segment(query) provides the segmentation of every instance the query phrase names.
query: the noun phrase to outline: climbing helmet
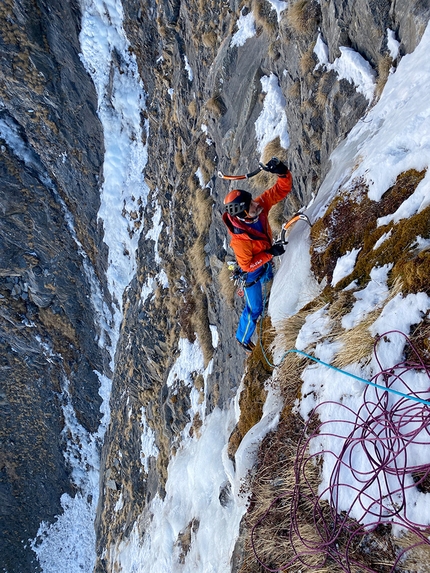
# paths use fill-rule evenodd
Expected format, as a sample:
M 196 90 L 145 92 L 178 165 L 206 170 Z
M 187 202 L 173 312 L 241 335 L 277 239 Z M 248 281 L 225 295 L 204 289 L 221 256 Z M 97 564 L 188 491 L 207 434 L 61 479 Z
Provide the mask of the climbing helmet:
M 225 211 L 232 216 L 245 216 L 250 206 L 252 199 L 252 194 L 246 191 L 238 189 L 236 189 L 227 194 L 224 200 Z

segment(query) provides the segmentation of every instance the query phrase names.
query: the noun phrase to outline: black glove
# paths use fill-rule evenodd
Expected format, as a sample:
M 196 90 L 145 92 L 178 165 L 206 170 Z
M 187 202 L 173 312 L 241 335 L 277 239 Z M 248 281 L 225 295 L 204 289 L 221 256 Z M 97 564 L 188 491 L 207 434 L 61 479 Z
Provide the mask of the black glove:
M 265 170 L 270 172 L 271 173 L 279 175 L 286 175 L 289 171 L 286 165 L 277 158 L 273 157 L 263 168 Z
M 276 243 L 272 245 L 272 246 L 267 252 L 273 255 L 274 256 L 279 256 L 285 253 L 285 249 L 283 245 L 279 243 Z

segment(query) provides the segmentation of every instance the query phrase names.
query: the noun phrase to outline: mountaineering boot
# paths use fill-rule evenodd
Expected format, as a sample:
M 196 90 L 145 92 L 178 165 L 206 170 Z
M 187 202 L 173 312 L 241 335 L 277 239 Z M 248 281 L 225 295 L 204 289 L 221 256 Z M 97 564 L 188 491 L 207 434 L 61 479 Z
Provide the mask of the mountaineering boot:
M 239 342 L 240 346 L 245 350 L 247 354 L 251 354 L 255 347 L 255 345 L 253 342 L 249 341 L 248 343 L 243 343 Z

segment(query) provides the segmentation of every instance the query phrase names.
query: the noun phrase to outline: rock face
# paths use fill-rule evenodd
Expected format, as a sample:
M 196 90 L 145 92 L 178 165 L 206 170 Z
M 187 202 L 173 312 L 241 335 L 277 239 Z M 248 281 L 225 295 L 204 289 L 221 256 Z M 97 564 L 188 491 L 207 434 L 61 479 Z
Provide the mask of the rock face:
M 223 197 L 230 186 L 214 176 L 217 170 L 244 172 L 252 170 L 260 158 L 253 126 L 265 102 L 260 79 L 275 73 L 284 96 L 291 145 L 285 157 L 294 177 L 294 195 L 285 206 L 290 212 L 309 201 L 327 172 L 331 152 L 365 113 L 370 103 L 352 84 L 319 66 L 313 51 L 319 32 L 327 45 L 330 63 L 340 56 L 340 46 L 350 47 L 362 55 L 376 71 L 381 85 L 391 64 L 387 43 L 387 27 L 395 32 L 400 43 L 399 58 L 415 49 L 430 17 L 430 9 L 426 0 L 301 0 L 290 2 L 279 21 L 269 2 L 255 0 L 244 8 L 238 0 L 228 2 L 192 0 L 123 0 L 124 26 L 149 99 L 141 121 L 149 121 L 147 180 L 152 193 L 144 214 L 146 228 L 139 244 L 137 274 L 124 297 L 124 313 L 113 373 L 103 325 L 96 299 L 112 307 L 105 274 L 108 262 L 102 225 L 98 218 L 104 147 L 94 87 L 80 60 L 81 6 L 77 0 L 60 3 L 49 0 L 4 0 L 1 5 L 0 163 L 1 173 L 0 217 L 1 413 L 0 441 L 1 567 L 9 573 L 40 570 L 28 540 L 35 537 L 41 521 L 52 523 L 61 510 L 60 496 L 77 492 L 67 454 L 68 440 L 65 407 L 71 403 L 78 424 L 89 433 L 96 432 L 101 420 L 98 372 L 112 378 L 111 421 L 103 448 L 97 532 L 98 571 L 110 571 L 109 552 L 129 534 L 138 515 L 157 493 L 163 497 L 168 460 L 187 421 L 189 392 L 176 393 L 166 383 L 181 337 L 199 341 L 206 365 L 212 360 L 212 373 L 204 390 L 197 375 L 193 384 L 205 394 L 208 412 L 227 403 L 239 385 L 243 357 L 232 342 L 240 304 L 229 299 L 223 280 L 224 262 L 229 255 L 220 216 Z M 140 459 L 143 407 L 160 455 L 148 460 L 148 471 L 143 474 Z M 230 45 L 241 12 L 253 11 L 257 33 L 242 46 Z M 158 211 L 164 229 L 156 242 L 150 233 Z M 145 285 L 153 286 L 151 296 L 142 297 Z M 169 285 L 159 277 L 165 271 Z M 199 431 L 197 418 L 192 431 Z
M 34 538 L 42 521 L 52 522 L 61 511 L 61 494 L 74 492 L 69 465 L 64 456 L 68 437 L 65 431 L 64 408 L 71 403 L 81 426 L 92 433 L 100 424 L 99 379 L 95 372 L 108 372 L 107 353 L 97 345 L 101 327 L 93 305 L 92 290 L 104 284 L 105 250 L 96 219 L 99 202 L 98 188 L 103 156 L 103 136 L 97 116 L 94 88 L 79 59 L 80 8 L 77 3 L 24 2 L 4 1 L 1 6 L 0 164 L 1 174 L 0 218 L 0 248 L 1 382 L 0 399 L 1 421 L 0 434 L 1 450 L 0 479 L 1 533 L 0 552 L 2 570 L 13 572 L 38 570 L 35 557 L 27 541 Z

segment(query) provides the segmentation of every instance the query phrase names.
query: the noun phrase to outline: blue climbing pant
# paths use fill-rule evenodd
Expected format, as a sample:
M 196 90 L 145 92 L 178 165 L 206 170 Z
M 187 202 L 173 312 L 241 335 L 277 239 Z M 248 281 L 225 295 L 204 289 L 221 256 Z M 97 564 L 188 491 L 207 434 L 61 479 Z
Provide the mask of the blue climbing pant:
M 244 287 L 244 293 L 245 307 L 240 318 L 236 334 L 237 340 L 243 344 L 247 344 L 250 340 L 256 328 L 258 320 L 263 311 L 265 299 L 267 295 L 267 283 L 271 281 L 273 277 L 272 265 L 269 262 L 257 282 L 248 287 Z M 248 282 L 252 282 L 251 272 L 248 276 Z

